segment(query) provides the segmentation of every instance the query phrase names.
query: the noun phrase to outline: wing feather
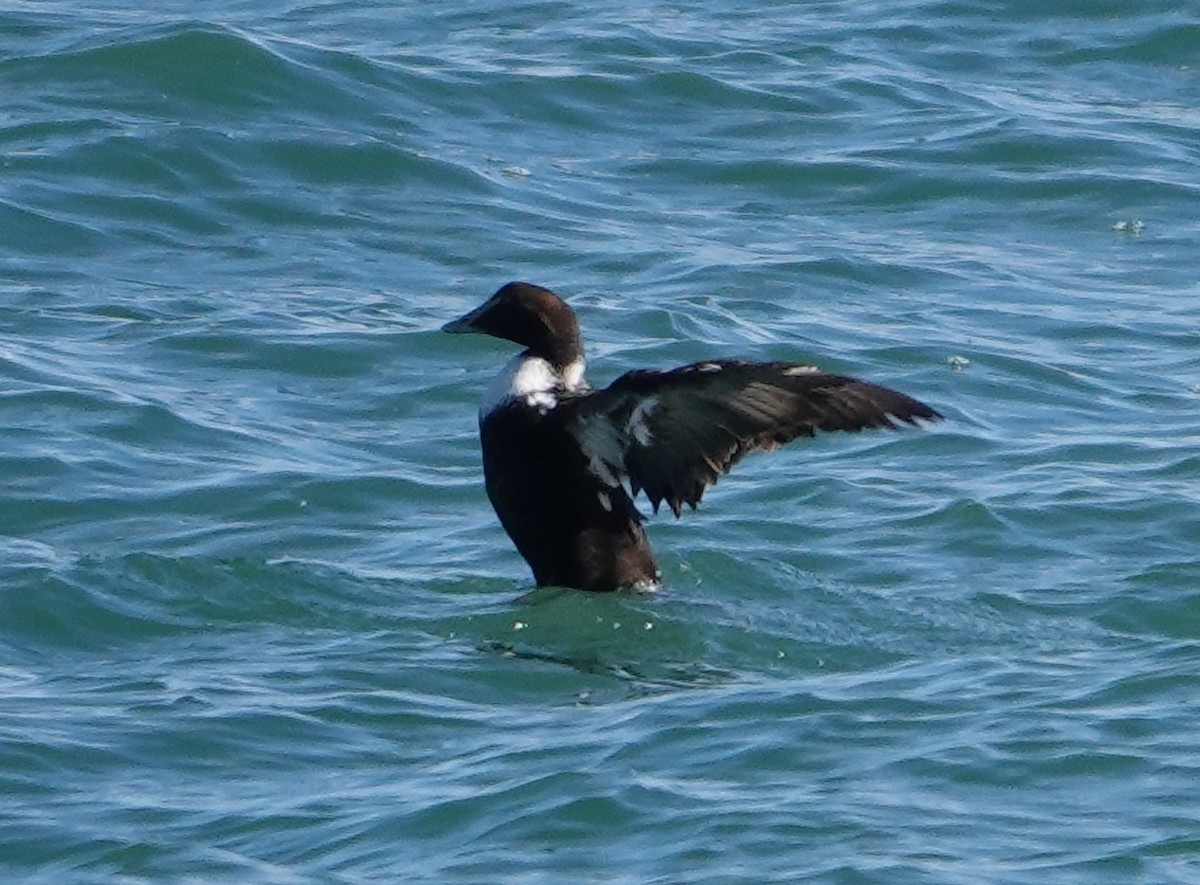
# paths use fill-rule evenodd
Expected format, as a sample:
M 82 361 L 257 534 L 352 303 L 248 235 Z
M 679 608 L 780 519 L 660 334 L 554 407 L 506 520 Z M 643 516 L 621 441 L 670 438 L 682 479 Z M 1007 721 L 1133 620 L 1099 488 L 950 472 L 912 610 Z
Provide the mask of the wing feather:
M 685 504 L 694 509 L 706 489 L 748 452 L 773 449 L 798 437 L 813 437 L 818 430 L 853 432 L 869 428 L 890 428 L 942 417 L 926 404 L 890 388 L 797 364 L 721 360 L 692 364 L 668 371 L 641 370 L 626 373 L 606 388 L 577 401 L 576 434 L 591 458 L 599 458 L 607 475 L 627 478 L 634 495 L 644 490 L 656 512 L 664 500 L 677 517 Z

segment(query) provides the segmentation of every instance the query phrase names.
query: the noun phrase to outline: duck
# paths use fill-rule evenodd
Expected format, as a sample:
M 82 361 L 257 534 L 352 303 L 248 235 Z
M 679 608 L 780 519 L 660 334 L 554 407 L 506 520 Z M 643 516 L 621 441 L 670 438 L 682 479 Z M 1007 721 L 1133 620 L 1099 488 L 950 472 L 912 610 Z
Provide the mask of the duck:
M 479 431 L 485 489 L 499 522 L 532 572 L 536 585 L 604 592 L 626 589 L 660 589 L 663 575 L 645 532 L 645 518 L 633 500 L 643 493 L 655 514 L 664 502 L 677 519 L 685 506 L 695 511 L 706 489 L 748 453 L 769 450 L 819 432 L 854 432 L 874 428 L 894 429 L 942 419 L 942 414 L 924 402 L 888 387 L 800 363 L 714 358 L 666 370 L 635 368 L 601 389 L 592 388 L 585 379 L 585 350 L 575 311 L 551 289 L 516 280 L 502 286 L 480 306 L 443 326 L 444 332 L 483 334 L 523 347 L 486 388 L 479 409 Z

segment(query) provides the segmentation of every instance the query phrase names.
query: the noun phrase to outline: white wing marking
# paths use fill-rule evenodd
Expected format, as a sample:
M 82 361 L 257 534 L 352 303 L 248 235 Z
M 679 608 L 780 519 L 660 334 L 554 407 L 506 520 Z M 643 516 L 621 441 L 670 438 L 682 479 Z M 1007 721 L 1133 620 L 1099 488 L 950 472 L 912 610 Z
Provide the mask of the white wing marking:
M 650 446 L 654 441 L 652 433 L 645 420 L 657 409 L 659 402 L 658 397 L 650 396 L 639 402 L 632 411 L 626 426 L 626 432 L 638 444 L 644 447 Z

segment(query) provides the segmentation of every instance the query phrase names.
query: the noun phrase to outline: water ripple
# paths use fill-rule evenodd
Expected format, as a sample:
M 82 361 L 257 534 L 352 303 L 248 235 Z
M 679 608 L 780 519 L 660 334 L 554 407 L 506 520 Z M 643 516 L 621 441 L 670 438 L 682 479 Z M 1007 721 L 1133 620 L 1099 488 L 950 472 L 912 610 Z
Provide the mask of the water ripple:
M 1100 882 L 1195 881 L 1198 565 L 1195 285 L 1197 25 L 1175 4 L 1016 3 L 999 12 L 959 0 L 731 9 L 710 4 L 592 9 L 553 0 L 380 10 L 359 2 L 195 5 L 170 0 L 153 8 L 18 4 L 0 12 L 0 288 L 0 787 L 6 798 L 4 871 L 19 879 L 208 878 L 490 882 L 522 879 L 631 881 Z M 475 399 L 509 348 L 436 330 L 512 277 L 545 282 L 570 296 L 585 324 L 592 381 L 717 356 L 799 360 L 888 383 L 933 402 L 949 420 L 918 432 L 818 438 L 739 465 L 689 518 L 648 522 L 667 580 L 662 594 L 600 596 L 533 588 L 488 508 L 479 479 Z

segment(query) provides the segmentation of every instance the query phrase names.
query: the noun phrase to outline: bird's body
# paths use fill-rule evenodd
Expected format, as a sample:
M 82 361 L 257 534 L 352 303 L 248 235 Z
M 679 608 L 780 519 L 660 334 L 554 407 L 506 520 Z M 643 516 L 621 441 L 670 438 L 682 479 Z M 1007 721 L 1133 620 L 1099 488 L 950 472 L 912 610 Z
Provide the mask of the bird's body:
M 772 449 L 799 436 L 813 436 L 815 432 L 897 426 L 893 418 L 909 424 L 941 417 L 933 408 L 894 390 L 801 364 L 711 360 L 667 371 L 643 370 L 626 373 L 606 388 L 593 391 L 584 380 L 584 352 L 577 322 L 571 309 L 551 291 L 526 283 L 509 283 L 478 309 L 444 327 L 450 332 L 481 332 L 525 346 L 488 389 L 479 413 L 486 490 L 501 523 L 532 570 L 538 586 L 557 585 L 597 591 L 657 586 L 661 576 L 632 497 L 644 490 L 656 512 L 664 500 L 678 517 L 685 503 L 694 509 L 705 489 L 747 452 Z

